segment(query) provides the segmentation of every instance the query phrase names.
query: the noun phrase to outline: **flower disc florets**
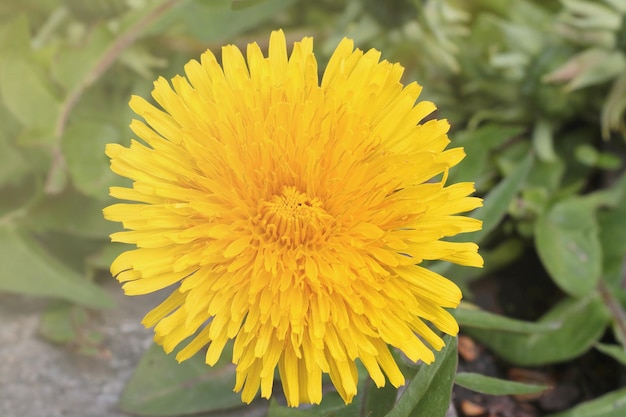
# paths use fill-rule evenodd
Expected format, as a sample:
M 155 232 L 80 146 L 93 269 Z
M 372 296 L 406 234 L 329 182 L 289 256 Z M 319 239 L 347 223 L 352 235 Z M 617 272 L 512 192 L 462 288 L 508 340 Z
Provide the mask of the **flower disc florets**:
M 144 143 L 133 141 L 129 148 L 113 143 L 106 149 L 114 172 L 134 180 L 132 188 L 112 187 L 113 197 L 134 202 L 106 207 L 105 218 L 122 223 L 127 230 L 112 235 L 113 240 L 138 246 L 120 255 L 110 267 L 129 295 L 144 294 L 174 285 L 173 293 L 143 319 L 146 326 L 155 326 L 155 339 L 168 352 L 187 339 L 176 358 L 183 361 L 207 346 L 206 363 L 216 364 L 228 340 L 234 340 L 232 361 L 236 364 L 236 388 L 249 403 L 260 389 L 263 398 L 271 395 L 277 366 L 288 405 L 321 402 L 323 372 L 328 374 L 341 397 L 348 403 L 357 392 L 357 359 L 362 363 L 377 386 L 385 385 L 385 376 L 396 387 L 405 381 L 387 346 L 394 346 L 414 361 L 431 362 L 444 343 L 426 322 L 446 333 L 456 335 L 459 326 L 445 308 L 457 307 L 462 295 L 451 281 L 418 265 L 424 260 L 443 260 L 477 267 L 483 264 L 474 243 L 446 242 L 442 238 L 480 229 L 480 221 L 457 215 L 482 205 L 480 199 L 468 196 L 474 191 L 471 182 L 446 185 L 447 171 L 465 156 L 461 148 L 446 149 L 448 125 L 444 119 L 420 122 L 436 108 L 429 102 L 417 102 L 421 86 L 401 84 L 402 66 L 380 60 L 380 52 L 355 50 L 352 41 L 344 39 L 333 53 L 320 83 L 311 38 L 296 42 L 289 57 L 283 32 L 272 32 L 267 59 L 255 42 L 248 46 L 246 59 L 235 46 L 223 47 L 221 66 L 210 51 L 185 66 L 186 77 L 157 80 L 152 94 L 160 108 L 137 96 L 131 98 L 131 108 L 146 121 L 133 120 L 131 129 Z

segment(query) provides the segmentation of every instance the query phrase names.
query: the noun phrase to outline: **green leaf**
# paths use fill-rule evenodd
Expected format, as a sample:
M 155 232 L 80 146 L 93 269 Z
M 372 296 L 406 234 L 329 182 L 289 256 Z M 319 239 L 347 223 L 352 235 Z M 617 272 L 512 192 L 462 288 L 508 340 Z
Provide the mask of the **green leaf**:
M 593 146 L 589 144 L 585 143 L 580 145 L 575 148 L 575 155 L 577 161 L 583 164 L 591 167 L 595 167 L 597 163 L 599 157 L 599 153 L 597 149 Z
M 563 412 L 548 415 L 547 417 L 623 417 L 626 413 L 626 387 L 602 396 L 598 398 L 581 404 L 573 408 Z
M 529 153 L 524 160 L 508 175 L 496 186 L 493 188 L 485 198 L 483 207 L 477 210 L 477 218 L 483 220 L 483 228 L 479 231 L 462 235 L 464 240 L 479 242 L 483 240 L 490 232 L 494 230 L 506 214 L 509 206 L 520 190 L 533 164 L 533 157 Z
M 429 365 L 421 365 L 417 373 L 412 379 L 399 399 L 395 407 L 385 417 L 404 417 L 417 416 L 444 417 L 449 407 L 453 382 L 456 371 L 458 358 L 457 353 L 457 339 L 446 335 L 444 339 L 446 344 L 445 348 L 435 354 L 435 361 Z
M 622 178 L 611 187 L 599 190 L 583 196 L 579 197 L 582 205 L 585 205 L 595 209 L 602 208 L 614 208 L 618 206 L 620 202 L 626 197 L 626 175 L 623 175 Z
M 529 174 L 526 181 L 525 191 L 534 188 L 545 190 L 546 196 L 555 192 L 561 184 L 565 170 L 565 163 L 560 158 L 556 158 L 553 162 L 546 162 L 537 160 L 533 166 L 532 170 Z M 543 211 L 545 204 L 540 207 Z M 524 202 L 526 203 L 526 198 Z
M 0 90 L 3 102 L 9 111 L 26 127 L 43 132 L 52 132 L 60 109 L 60 101 L 55 97 L 52 86 L 43 69 L 39 68 L 33 56 L 28 42 L 30 38 L 28 24 L 26 18 L 18 18 L 6 29 L 3 38 L 0 42 Z M 50 138 L 53 136 L 43 134 L 42 137 Z
M 521 127 L 504 126 L 495 124 L 489 124 L 480 127 L 475 130 L 466 130 L 454 135 L 454 144 L 464 148 L 466 155 L 462 162 L 451 170 L 449 178 L 451 183 L 471 181 L 476 181 L 478 190 L 482 188 L 481 179 L 485 170 L 489 165 L 488 160 L 491 152 L 504 143 L 512 138 L 521 134 L 523 130 Z
M 300 417 L 309 416 L 308 412 L 313 410 L 300 410 L 287 407 L 279 405 L 274 399 L 271 399 L 268 411 L 267 417 Z
M 75 192 L 66 192 L 62 194 L 47 196 L 36 204 L 28 213 L 26 220 L 28 227 L 37 232 L 58 231 L 76 236 L 99 239 L 108 239 L 108 235 L 120 229 L 119 225 L 105 220 L 102 215 L 102 209 L 108 204 Z
M 38 179 L 33 176 L 29 176 L 23 181 L 15 185 L 11 185 L 0 188 L 0 228 L 14 225 L 21 224 L 27 216 L 27 210 L 39 200 L 43 194 L 42 185 Z
M 37 240 L 41 246 L 46 248 L 46 252 L 58 260 L 65 266 L 75 271 L 84 279 L 90 280 L 94 276 L 87 273 L 85 261 L 87 257 L 91 256 L 101 248 L 102 244 L 102 240 L 89 239 L 61 232 L 51 231 L 46 233 L 36 234 Z
M 603 48 L 590 48 L 575 56 L 561 68 L 565 70 L 577 65 L 581 65 L 582 70 L 577 71 L 576 75 L 570 80 L 566 86 L 567 90 L 572 91 L 593 85 L 605 83 L 623 74 L 626 67 L 626 58 L 621 51 L 610 51 Z
M 84 82 L 86 77 L 90 73 L 109 47 L 113 41 L 113 37 L 106 24 L 102 24 L 97 25 L 91 30 L 88 38 L 78 47 L 61 49 L 53 61 L 51 71 L 55 80 L 61 84 L 66 91 L 71 91 L 78 85 Z
M 231 0 L 231 8 L 234 10 L 239 10 L 247 8 L 264 2 L 268 0 Z
M 520 395 L 540 393 L 550 388 L 548 385 L 528 384 L 491 377 L 476 373 L 463 372 L 456 375 L 455 383 L 467 389 L 484 394 L 493 395 Z
M 272 400 L 270 404 L 267 417 L 333 417 L 337 416 L 346 417 L 360 417 L 358 405 L 355 400 L 351 404 L 346 405 L 337 392 L 333 391 L 324 394 L 322 402 L 318 405 L 314 405 L 307 409 L 303 410 L 296 409 L 279 405 L 276 401 Z
M 212 0 L 210 1 L 197 1 L 189 3 L 186 7 L 180 9 L 185 20 L 185 25 L 193 37 L 202 42 L 214 41 L 228 39 L 257 26 L 262 22 L 274 16 L 288 6 L 296 2 L 296 0 L 267 0 L 240 10 L 233 10 L 231 0 Z
M 367 401 L 367 398 L 370 388 L 375 389 L 377 388 L 366 385 L 370 382 L 367 371 L 361 363 L 357 361 L 356 363 L 358 375 L 358 393 L 351 403 L 347 405 L 336 391 L 331 389 L 330 380 L 325 374 L 323 378 L 324 394 L 320 404 L 310 406 L 305 409 L 296 409 L 281 405 L 274 400 L 271 400 L 267 417 L 333 417 L 337 416 L 346 417 L 360 417 L 364 415 L 361 411 L 363 403 Z M 324 388 L 328 385 L 328 391 Z
M 7 127 L 10 123 L 12 118 L 7 112 L 6 108 L 0 104 L 0 187 L 6 185 L 19 183 L 22 178 L 26 174 L 32 169 L 27 162 L 21 151 L 15 146 L 13 141 L 14 133 L 8 131 Z
M 614 209 L 599 212 L 598 215 L 599 231 L 600 229 L 599 238 L 602 246 L 603 264 L 603 278 L 612 285 L 621 286 L 623 275 L 622 268 L 624 260 L 626 256 L 626 228 L 626 192 L 623 192 L 622 197 L 616 205 Z M 612 188 L 622 190 L 626 190 L 626 175 L 624 175 L 620 181 L 614 184 Z
M 446 239 L 452 241 L 471 241 L 479 243 L 492 231 L 496 228 L 508 212 L 510 206 L 518 193 L 522 188 L 534 163 L 533 154 L 527 154 L 523 161 L 516 166 L 498 185 L 493 188 L 485 198 L 483 207 L 476 210 L 472 213 L 473 217 L 483 220 L 483 226 L 481 230 L 475 232 L 462 234 Z M 463 276 L 465 280 L 468 275 L 478 275 L 480 271 L 457 266 L 447 262 L 433 263 L 436 265 L 433 269 L 439 274 L 446 275 Z
M 626 365 L 626 350 L 623 346 L 610 344 L 597 343 L 595 346 L 599 351 L 611 357 L 622 364 L 622 365 Z
M 108 270 L 112 262 L 122 253 L 128 250 L 129 248 L 128 244 L 116 243 L 106 243 L 101 249 L 87 258 L 87 264 L 89 268 L 104 270 Z
M 108 192 L 109 186 L 122 180 L 109 169 L 109 161 L 104 152 L 106 144 L 119 141 L 119 131 L 110 125 L 89 121 L 82 121 L 73 124 L 68 128 L 62 139 L 62 148 L 74 186 L 85 194 L 100 199 L 109 199 Z
M 488 330 L 495 330 L 514 333 L 524 333 L 529 334 L 547 332 L 555 330 L 561 326 L 561 322 L 529 322 L 515 319 L 499 315 L 486 311 L 478 309 L 465 308 L 461 307 L 451 311 L 451 312 L 459 324 L 464 327 L 469 327 Z
M 71 304 L 63 302 L 59 302 L 53 304 L 46 309 L 42 315 L 39 326 L 39 334 L 47 340 L 54 343 L 64 344 L 72 342 L 76 340 L 78 336 L 77 331 L 77 326 L 84 324 L 86 320 L 86 316 L 84 311 Z
M 337 416 L 346 417 L 360 417 L 364 415 L 362 411 L 362 404 L 366 402 L 370 388 L 377 389 L 367 385 L 371 381 L 366 370 L 362 364 L 357 361 L 356 364 L 358 376 L 358 391 L 357 395 L 350 404 L 346 404 L 337 392 L 330 386 L 330 380 L 327 375 L 323 376 L 323 388 L 324 394 L 320 404 L 310 406 L 303 409 L 296 409 L 281 405 L 273 399 L 270 403 L 267 417 L 333 417 Z
M 7 291 L 22 294 L 38 296 L 55 297 L 93 308 L 108 308 L 113 306 L 113 302 L 103 290 L 95 284 L 80 277 L 77 273 L 68 268 L 50 255 L 42 246 L 24 232 L 10 226 L 0 226 L 0 291 Z
M 519 334 L 501 331 L 466 328 L 466 332 L 490 348 L 504 359 L 515 364 L 525 366 L 533 366 L 566 361 L 576 357 L 590 349 L 603 334 L 610 321 L 609 314 L 596 293 L 581 299 L 567 298 L 558 303 L 537 322 L 546 323 L 562 322 L 561 327 L 552 331 L 528 334 Z
M 362 402 L 363 404 L 363 409 L 360 415 L 371 417 L 382 417 L 392 410 L 396 401 L 398 389 L 389 383 L 379 389 L 370 378 L 366 383 L 366 391 Z
M 141 416 L 175 416 L 203 412 L 225 410 L 242 406 L 240 395 L 233 392 L 235 381 L 235 367 L 229 361 L 230 353 L 226 350 L 216 365 L 211 367 L 204 363 L 204 355 L 197 355 L 179 364 L 175 359 L 175 352 L 169 355 L 163 352 L 163 348 L 153 344 L 145 353 L 122 394 L 119 406 L 122 411 Z
M 548 211 L 539 217 L 535 226 L 535 242 L 540 259 L 554 281 L 563 291 L 575 297 L 581 297 L 587 294 L 596 287 L 602 272 L 602 250 L 599 238 L 599 230 L 595 214 L 595 207 L 590 204 L 585 204 L 581 197 L 571 197 L 556 204 Z
M 60 103 L 54 96 L 51 89 L 47 84 L 47 80 L 42 75 L 33 65 L 20 58 L 4 59 L 0 66 L 0 85 L 4 104 L 11 112 L 24 126 L 47 132 L 53 130 L 60 107 Z
M 96 21 L 106 19 L 110 19 L 122 13 L 129 7 L 130 3 L 124 0 L 101 0 L 95 1 L 65 0 L 64 4 L 69 8 L 73 15 L 84 21 Z
M 495 247 L 487 249 L 481 248 L 481 254 L 484 260 L 485 268 L 469 268 L 443 261 L 438 261 L 434 262 L 428 266 L 430 270 L 444 276 L 452 277 L 461 290 L 463 294 L 467 295 L 471 294 L 469 283 L 479 278 L 496 272 L 502 268 L 508 265 L 523 255 L 524 251 L 525 245 L 520 239 L 514 237 L 498 243 Z
M 29 166 L 25 162 L 20 152 L 19 152 L 5 140 L 4 136 L 0 133 L 0 187 L 6 184 L 15 184 L 28 172 Z
M 553 126 L 547 119 L 540 119 L 535 124 L 532 136 L 533 147 L 540 160 L 546 162 L 552 162 L 556 161 L 557 157 L 555 153 L 554 147 Z
M 3 21 L 0 27 L 0 53 L 4 56 L 26 54 L 31 48 L 30 44 L 31 40 L 29 22 L 25 14 L 21 14 L 8 21 Z
M 71 348 L 74 352 L 89 356 L 97 356 L 102 355 L 103 351 L 102 343 L 105 338 L 101 333 L 89 330 L 88 316 L 85 308 L 65 302 L 56 302 L 47 307 L 41 317 L 39 328 L 39 334 L 45 339 L 50 342 L 64 345 Z

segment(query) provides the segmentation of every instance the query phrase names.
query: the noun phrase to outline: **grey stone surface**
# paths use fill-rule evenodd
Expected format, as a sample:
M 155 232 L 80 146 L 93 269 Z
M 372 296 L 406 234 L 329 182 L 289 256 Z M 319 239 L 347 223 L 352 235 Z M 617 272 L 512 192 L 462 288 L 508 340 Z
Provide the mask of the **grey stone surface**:
M 3 293 L 0 296 L 0 389 L 0 417 L 128 417 L 117 409 L 117 403 L 124 387 L 144 351 L 152 343 L 152 331 L 144 328 L 140 323 L 143 315 L 164 298 L 166 294 L 157 294 L 135 297 L 124 296 L 117 282 L 111 279 L 105 282 L 104 287 L 116 301 L 116 308 L 96 313 L 90 321 L 90 328 L 104 335 L 101 353 L 93 357 L 78 354 L 68 347 L 51 344 L 38 336 L 39 319 L 49 301 Z

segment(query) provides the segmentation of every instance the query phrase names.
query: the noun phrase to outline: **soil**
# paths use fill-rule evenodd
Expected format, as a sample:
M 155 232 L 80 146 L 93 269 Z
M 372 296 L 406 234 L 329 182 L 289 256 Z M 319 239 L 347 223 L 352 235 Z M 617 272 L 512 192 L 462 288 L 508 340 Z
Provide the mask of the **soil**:
M 459 339 L 459 371 L 476 373 L 521 382 L 549 385 L 552 389 L 540 395 L 516 396 L 492 396 L 475 393 L 456 385 L 454 389 L 454 403 L 461 417 L 538 417 L 568 409 L 582 402 L 587 401 L 626 385 L 626 368 L 616 365 L 615 361 L 593 349 L 572 361 L 540 367 L 520 368 L 502 360 L 466 335 L 460 334 Z M 519 261 L 494 275 L 482 279 L 472 284 L 473 301 L 485 309 L 519 319 L 533 321 L 537 319 L 564 296 L 546 274 L 535 253 L 529 249 Z M 615 343 L 612 334 L 608 332 L 601 341 Z

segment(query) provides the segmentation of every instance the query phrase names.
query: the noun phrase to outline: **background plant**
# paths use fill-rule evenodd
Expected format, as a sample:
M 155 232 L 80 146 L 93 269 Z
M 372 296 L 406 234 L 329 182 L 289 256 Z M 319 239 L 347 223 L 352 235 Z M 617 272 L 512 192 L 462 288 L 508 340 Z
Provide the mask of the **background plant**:
M 131 113 L 126 104 L 130 94 L 147 95 L 157 75 L 173 76 L 185 62 L 209 48 L 217 52 L 222 44 L 265 40 L 270 30 L 282 26 L 291 40 L 314 34 L 320 68 L 342 36 L 353 37 L 360 48 L 377 47 L 388 60 L 401 62 L 406 68 L 405 80 L 418 80 L 424 87 L 424 96 L 433 100 L 453 125 L 452 141 L 466 148 L 467 158 L 451 175 L 454 181 L 475 181 L 486 206 L 475 214 L 484 220 L 484 229 L 471 238 L 481 243 L 487 266 L 482 272 L 435 264 L 431 266 L 453 278 L 465 291 L 466 303 L 455 313 L 463 331 L 487 346 L 501 360 L 515 366 L 535 367 L 566 363 L 595 348 L 622 364 L 626 364 L 626 295 L 623 284 L 626 249 L 626 182 L 624 178 L 626 87 L 626 7 L 621 0 L 506 1 L 414 0 L 354 0 L 309 2 L 294 0 L 96 0 L 24 0 L 20 2 L 0 2 L 0 291 L 56 299 L 43 314 L 43 333 L 52 341 L 75 344 L 87 355 L 103 342 L 89 330 L 85 311 L 111 308 L 113 302 L 99 284 L 119 248 L 108 241 L 116 226 L 101 219 L 101 209 L 109 204 L 108 187 L 120 181 L 110 171 L 103 149 L 106 142 L 128 142 Z M 144 415 L 171 415 L 229 409 L 237 416 L 238 396 L 229 394 L 232 383 L 219 372 L 227 363 L 212 369 L 194 361 L 178 366 L 157 349 L 149 349 L 121 400 L 122 409 Z M 362 380 L 361 397 L 346 410 L 338 397 L 329 394 L 320 406 L 305 410 L 288 410 L 276 402 L 255 404 L 271 416 L 312 415 L 422 415 L 444 415 L 457 368 L 456 345 L 452 339 L 433 367 L 406 366 L 405 373 L 413 379 L 394 407 L 395 389 L 377 390 Z M 476 307 L 471 284 L 485 276 L 512 281 L 503 268 L 537 253 L 547 280 L 559 289 L 536 321 L 523 321 L 496 315 Z M 626 391 L 616 385 L 613 391 L 558 414 L 562 416 L 605 416 L 624 413 Z M 543 388 L 511 385 L 500 391 L 479 375 L 458 374 L 455 382 L 470 389 L 500 394 L 529 392 Z M 161 383 L 183 387 L 201 375 L 203 382 L 147 402 L 143 394 Z M 172 367 L 175 378 L 159 382 Z

